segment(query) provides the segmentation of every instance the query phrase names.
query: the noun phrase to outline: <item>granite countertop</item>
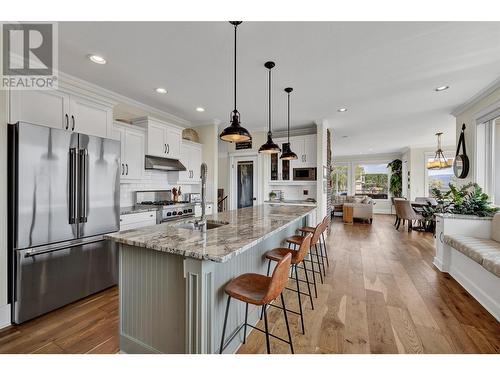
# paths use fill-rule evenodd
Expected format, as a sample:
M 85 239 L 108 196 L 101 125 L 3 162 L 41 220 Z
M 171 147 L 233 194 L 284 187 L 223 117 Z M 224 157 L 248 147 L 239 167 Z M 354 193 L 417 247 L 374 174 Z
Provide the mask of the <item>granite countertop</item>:
M 436 213 L 435 216 L 446 218 L 459 219 L 466 220 L 464 219 L 471 220 L 492 220 L 492 217 L 482 217 L 474 215 L 467 215 L 448 213 Z
M 302 206 L 266 205 L 257 206 L 208 215 L 207 219 L 219 222 L 227 222 L 228 224 L 215 229 L 208 229 L 205 234 L 195 230 L 179 228 L 178 224 L 193 221 L 193 219 L 168 222 L 152 226 L 129 230 L 107 235 L 104 237 L 119 243 L 160 251 L 198 259 L 204 259 L 219 262 L 224 262 L 254 246 L 295 221 L 299 220 L 316 209 L 312 207 Z
M 305 200 L 267 200 L 263 203 L 269 204 L 288 205 L 300 205 L 305 206 L 316 207 L 316 202 L 309 201 Z
M 128 206 L 126 207 L 120 207 L 120 215 L 123 215 L 132 214 L 145 212 L 156 211 L 158 210 L 158 207 L 153 206 L 149 207 L 145 207 L 143 206 L 139 207 L 135 206 Z

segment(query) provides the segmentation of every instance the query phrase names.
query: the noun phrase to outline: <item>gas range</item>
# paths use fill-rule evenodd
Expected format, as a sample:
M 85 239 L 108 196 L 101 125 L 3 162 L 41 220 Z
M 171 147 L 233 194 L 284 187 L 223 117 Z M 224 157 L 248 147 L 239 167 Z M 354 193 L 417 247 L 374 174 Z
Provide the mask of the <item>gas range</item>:
M 145 207 L 158 206 L 158 221 L 163 222 L 187 217 L 194 216 L 195 204 L 187 202 L 173 202 L 169 201 L 167 202 L 140 202 L 137 206 L 141 207 L 141 206 Z
M 157 223 L 193 216 L 195 213 L 195 204 L 185 201 L 173 201 L 170 190 L 158 190 L 154 191 L 136 191 L 136 206 L 141 207 L 149 207 L 154 206 L 158 207 Z

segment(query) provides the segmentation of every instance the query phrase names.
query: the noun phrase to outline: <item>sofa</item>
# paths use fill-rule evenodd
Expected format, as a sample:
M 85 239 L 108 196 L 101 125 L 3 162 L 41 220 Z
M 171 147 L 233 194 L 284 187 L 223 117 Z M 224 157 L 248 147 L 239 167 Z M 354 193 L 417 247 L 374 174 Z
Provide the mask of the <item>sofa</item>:
M 353 218 L 356 219 L 369 220 L 371 224 L 373 220 L 373 207 L 375 203 L 371 197 L 365 196 L 338 196 L 334 203 L 337 204 L 341 203 L 345 206 L 353 208 Z
M 475 232 L 463 234 L 454 233 L 449 235 L 445 233 L 442 237 L 443 247 L 445 253 L 442 257 L 441 263 L 447 271 L 497 319 L 500 321 L 500 213 L 497 213 L 490 222 L 484 221 L 484 225 L 490 226 L 482 233 L 478 230 Z

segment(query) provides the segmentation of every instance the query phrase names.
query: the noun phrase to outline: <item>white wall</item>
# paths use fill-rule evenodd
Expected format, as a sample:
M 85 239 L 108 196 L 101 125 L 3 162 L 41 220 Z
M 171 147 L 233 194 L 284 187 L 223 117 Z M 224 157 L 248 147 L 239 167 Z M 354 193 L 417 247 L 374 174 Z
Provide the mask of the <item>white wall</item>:
M 320 123 L 316 123 L 317 129 L 317 187 L 317 194 L 316 198 L 317 202 L 317 218 L 318 224 L 327 214 L 327 192 L 324 188 L 323 170 L 323 166 L 327 166 L 327 130 L 329 126 L 328 122 L 324 120 Z M 328 180 L 325 181 L 328 183 Z
M 207 185 L 207 201 L 210 202 L 217 203 L 217 191 L 219 175 L 219 171 L 218 167 L 219 163 L 218 142 L 218 123 L 207 125 L 194 129 L 198 132 L 200 141 L 203 145 L 202 161 L 206 163 L 208 172 Z
M 8 114 L 7 107 L 7 91 L 0 91 L 0 328 L 10 324 L 10 308 L 8 304 L 8 282 L 7 275 L 8 271 L 7 258 L 7 118 Z
M 408 198 L 413 201 L 417 197 L 422 197 L 427 196 L 426 179 L 426 175 L 427 171 L 426 166 L 426 154 L 431 153 L 435 153 L 437 147 L 427 147 L 423 148 L 410 148 L 410 162 L 409 166 L 410 176 L 410 186 Z M 454 155 L 456 150 L 452 147 L 442 147 L 442 149 L 445 154 L 449 153 Z
M 473 103 L 464 107 L 465 109 L 456 114 L 456 141 L 457 143 L 461 132 L 462 124 L 466 124 L 465 137 L 467 153 L 470 163 L 470 171 L 468 177 L 465 179 L 459 181 L 464 184 L 470 182 L 476 182 L 475 174 L 476 166 L 476 118 L 487 114 L 487 112 L 492 111 L 496 108 L 500 108 L 500 86 L 487 94 L 479 100 L 471 102 Z

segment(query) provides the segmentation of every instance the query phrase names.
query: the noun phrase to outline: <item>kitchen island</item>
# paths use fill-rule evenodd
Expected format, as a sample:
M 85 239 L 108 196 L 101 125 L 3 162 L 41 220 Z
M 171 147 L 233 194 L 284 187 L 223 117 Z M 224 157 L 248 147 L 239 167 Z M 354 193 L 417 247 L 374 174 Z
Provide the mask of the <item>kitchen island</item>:
M 218 352 L 225 306 L 224 285 L 235 276 L 248 272 L 266 274 L 266 263 L 263 256 L 265 252 L 275 247 L 282 246 L 285 238 L 294 234 L 299 226 L 315 224 L 315 208 L 303 206 L 280 206 L 260 205 L 252 207 L 229 211 L 208 216 L 209 229 L 204 233 L 198 230 L 187 229 L 186 220 L 172 222 L 111 234 L 106 237 L 119 244 L 120 350 L 126 353 L 213 353 Z M 244 321 L 244 304 L 235 304 L 231 310 L 226 333 L 228 338 Z M 259 318 L 259 309 L 253 305 L 249 310 L 249 323 L 255 323 Z M 240 337 L 233 340 L 224 352 L 235 352 L 242 341 L 242 331 Z

